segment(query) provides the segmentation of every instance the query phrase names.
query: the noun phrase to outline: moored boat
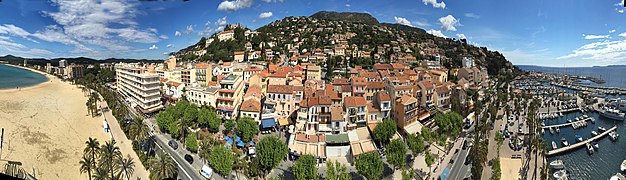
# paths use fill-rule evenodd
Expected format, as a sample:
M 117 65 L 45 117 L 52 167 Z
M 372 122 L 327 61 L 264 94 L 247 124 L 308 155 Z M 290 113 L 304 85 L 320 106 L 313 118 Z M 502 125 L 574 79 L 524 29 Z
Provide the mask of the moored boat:
M 560 170 L 565 168 L 565 166 L 562 160 L 553 160 L 555 161 L 551 161 L 549 164 L 551 169 Z
M 581 136 L 577 135 L 575 135 L 576 141 L 578 142 L 582 142 L 583 140 L 583 138 Z
M 597 150 L 599 149 L 599 144 L 597 142 L 593 141 L 592 143 L 591 141 L 591 145 Z
M 606 128 L 599 126 L 598 129 L 600 133 L 607 131 L 606 130 Z
M 553 150 L 557 149 L 559 147 L 557 145 L 553 140 L 552 143 L 551 142 Z
M 589 154 L 593 154 L 594 153 L 594 149 L 590 143 L 586 143 L 586 147 Z
M 595 131 L 593 131 L 591 132 L 592 136 L 597 136 L 599 134 Z
M 620 169 L 623 173 L 623 171 L 626 171 L 626 160 L 625 160 L 621 163 L 620 168 Z
M 562 138 L 561 141 L 563 145 L 564 146 L 568 146 L 569 145 L 568 141 L 564 138 Z
M 606 118 L 608 118 L 614 120 L 620 121 L 624 121 L 626 115 L 625 114 L 625 113 L 619 111 L 619 110 L 611 108 L 604 108 L 599 111 L 600 115 Z
M 553 173 L 553 178 L 559 180 L 566 180 L 568 179 L 566 170 L 562 169 L 564 170 L 560 170 Z

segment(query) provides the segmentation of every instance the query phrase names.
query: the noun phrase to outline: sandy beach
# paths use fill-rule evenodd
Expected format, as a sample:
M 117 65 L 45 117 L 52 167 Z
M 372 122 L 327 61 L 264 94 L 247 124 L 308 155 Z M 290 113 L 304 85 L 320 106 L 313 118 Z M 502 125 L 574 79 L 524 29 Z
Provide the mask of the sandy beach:
M 0 159 L 23 162 L 22 168 L 29 173 L 35 172 L 37 179 L 88 179 L 88 175 L 79 173 L 79 162 L 82 156 L 82 151 L 85 146 L 84 142 L 90 137 L 97 138 L 101 144 L 109 140 L 110 136 L 102 130 L 102 117 L 98 116 L 93 118 L 89 115 L 85 104 L 87 100 L 80 88 L 66 82 L 62 82 L 57 78 L 50 75 L 45 75 L 49 80 L 38 85 L 16 89 L 8 89 L 0 90 L 0 126 L 5 129 L 3 148 Z

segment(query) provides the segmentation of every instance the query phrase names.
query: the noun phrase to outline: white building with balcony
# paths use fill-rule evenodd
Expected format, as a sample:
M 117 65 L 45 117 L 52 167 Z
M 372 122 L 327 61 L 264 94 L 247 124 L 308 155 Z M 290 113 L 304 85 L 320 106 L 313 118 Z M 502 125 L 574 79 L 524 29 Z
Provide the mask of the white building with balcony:
M 159 110 L 163 108 L 161 101 L 159 75 L 153 72 L 145 65 L 141 63 L 119 63 L 115 65 L 116 73 L 117 89 L 126 101 L 130 103 L 132 107 L 144 113 L 151 113 Z

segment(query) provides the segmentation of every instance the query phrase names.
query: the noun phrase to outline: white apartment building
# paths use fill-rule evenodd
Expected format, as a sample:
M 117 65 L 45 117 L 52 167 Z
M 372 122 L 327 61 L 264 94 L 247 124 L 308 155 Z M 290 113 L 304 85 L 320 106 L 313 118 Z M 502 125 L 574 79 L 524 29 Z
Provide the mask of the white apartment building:
M 140 63 L 119 63 L 115 65 L 116 73 L 117 89 L 121 95 L 125 98 L 126 101 L 131 103 L 131 106 L 144 113 L 151 113 L 159 110 L 163 108 L 161 101 L 159 75 L 153 72 L 149 72 L 148 68 L 144 65 Z

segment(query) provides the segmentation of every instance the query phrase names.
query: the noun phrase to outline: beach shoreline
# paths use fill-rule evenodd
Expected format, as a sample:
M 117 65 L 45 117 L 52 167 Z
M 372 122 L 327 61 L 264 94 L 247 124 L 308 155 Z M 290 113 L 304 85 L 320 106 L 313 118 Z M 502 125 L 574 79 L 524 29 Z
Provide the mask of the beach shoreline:
M 43 72 L 25 67 L 9 64 L 1 64 L 4 65 L 22 69 L 31 71 L 39 74 L 44 76 L 46 79 L 46 81 L 36 84 L 28 86 L 20 86 L 18 90 L 17 87 L 13 87 L 1 88 L 0 86 L 0 92 L 11 92 L 15 91 L 32 89 L 41 87 L 42 86 L 46 84 L 51 82 L 51 78 L 55 78 L 59 79 L 57 77 Z
M 4 131 L 3 147 L 0 159 L 5 160 L 18 161 L 22 163 L 22 168 L 29 173 L 34 173 L 38 179 L 88 179 L 87 174 L 79 172 L 80 166 L 79 162 L 82 157 L 86 139 L 90 137 L 95 138 L 102 144 L 111 139 L 109 135 L 102 129 L 102 116 L 89 116 L 85 103 L 87 98 L 82 90 L 74 85 L 64 82 L 59 78 L 35 70 L 12 65 L 16 67 L 26 69 L 42 74 L 47 77 L 48 81 L 31 86 L 15 89 L 0 89 L 0 124 Z

